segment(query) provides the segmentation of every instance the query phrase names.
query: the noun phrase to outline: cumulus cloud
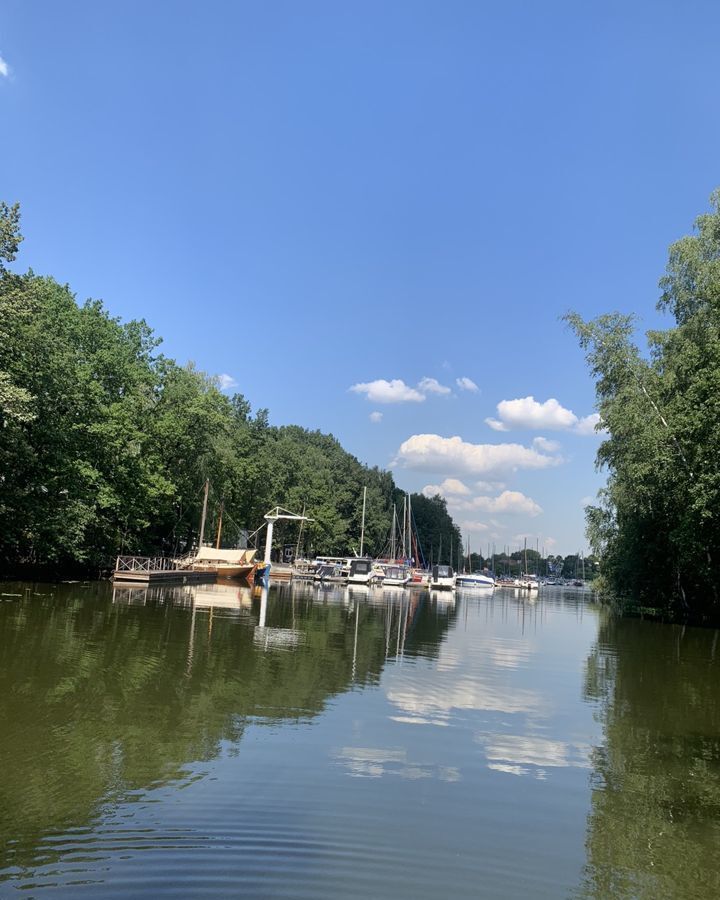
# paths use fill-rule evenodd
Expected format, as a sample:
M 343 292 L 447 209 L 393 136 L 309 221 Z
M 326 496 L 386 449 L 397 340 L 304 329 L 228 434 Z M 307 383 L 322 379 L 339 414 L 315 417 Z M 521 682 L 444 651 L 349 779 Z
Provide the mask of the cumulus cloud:
M 539 436 L 533 439 L 532 445 L 534 448 L 543 452 L 553 453 L 558 451 L 561 446 L 559 442 L 547 439 L 541 436 Z
M 378 379 L 367 383 L 359 383 L 351 386 L 350 391 L 360 394 L 365 394 L 371 402 L 387 404 L 409 402 L 423 402 L 426 398 L 424 394 L 408 385 L 401 379 L 395 379 L 388 381 L 384 379 Z
M 541 403 L 531 395 L 526 397 L 502 401 L 496 405 L 499 418 L 488 417 L 484 421 L 496 431 L 507 431 L 513 428 L 528 428 L 569 431 L 582 435 L 592 435 L 601 417 L 596 413 L 580 418 L 571 410 L 564 407 L 553 397 Z
M 505 490 L 498 497 L 478 496 L 472 501 L 474 508 L 496 514 L 501 513 L 523 514 L 534 517 L 542 513 L 542 508 L 531 498 L 518 491 L 511 491 Z
M 476 474 L 525 469 L 542 469 L 559 464 L 562 459 L 516 443 L 496 444 L 475 444 L 463 441 L 459 436 L 446 438 L 436 434 L 415 434 L 401 444 L 395 462 L 408 468 Z
M 224 373 L 217 376 L 218 385 L 221 391 L 227 391 L 236 388 L 238 384 L 237 380 L 232 376 L 226 373 Z
M 423 487 L 422 491 L 425 496 L 430 497 L 439 494 L 443 496 L 452 495 L 462 496 L 463 495 L 469 495 L 472 491 L 461 481 L 454 478 L 448 478 L 438 485 L 430 484 Z
M 468 377 L 464 376 L 456 379 L 456 383 L 459 389 L 462 390 L 472 392 L 478 392 L 480 388 Z
M 381 422 L 383 417 L 383 413 L 378 411 L 374 411 L 370 413 L 369 418 L 371 422 L 376 424 Z
M 571 410 L 564 408 L 556 399 L 551 398 L 541 404 L 531 396 L 512 400 L 504 400 L 497 404 L 498 415 L 505 424 L 516 427 L 558 429 L 562 430 L 571 428 L 578 422 L 578 418 Z
M 493 430 L 501 432 L 506 432 L 510 430 L 509 426 L 502 422 L 492 417 L 487 417 L 484 422 L 489 425 Z
M 0 76 L 5 77 L 9 77 L 9 67 L 6 61 L 0 55 Z
M 470 498 L 453 498 L 452 502 L 448 501 L 454 510 L 463 511 L 481 511 L 493 514 L 520 514 L 534 517 L 542 513 L 542 508 L 531 498 L 518 491 L 505 490 L 497 496 L 481 495 Z
M 579 434 L 586 435 L 594 434 L 596 431 L 596 427 L 600 422 L 600 415 L 596 413 L 580 418 L 574 430 Z
M 421 379 L 417 386 L 419 391 L 426 394 L 431 393 L 441 395 L 446 395 L 451 393 L 451 389 L 448 387 L 439 383 L 435 378 L 428 377 L 426 376 Z
M 585 507 L 591 506 L 596 502 L 594 497 L 588 495 L 583 497 L 580 502 L 582 508 L 587 508 Z

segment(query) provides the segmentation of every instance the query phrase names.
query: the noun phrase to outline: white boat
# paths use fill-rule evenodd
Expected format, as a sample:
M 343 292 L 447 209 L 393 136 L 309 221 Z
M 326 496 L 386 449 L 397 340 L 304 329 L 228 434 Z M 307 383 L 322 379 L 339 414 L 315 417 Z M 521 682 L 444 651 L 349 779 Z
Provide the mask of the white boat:
M 430 590 L 452 590 L 455 585 L 455 574 L 451 566 L 445 565 L 433 565 L 429 583 Z
M 471 574 L 459 574 L 456 576 L 455 583 L 456 588 L 467 589 L 475 589 L 479 588 L 486 589 L 495 587 L 495 580 L 493 577 L 479 573 Z
M 382 571 L 375 567 L 373 560 L 368 558 L 355 558 L 350 560 L 350 569 L 347 581 L 349 585 L 363 585 L 367 586 L 371 584 L 380 583 L 382 579 Z
M 384 572 L 384 576 L 382 584 L 384 588 L 391 588 L 404 587 L 410 583 L 411 579 L 411 573 L 408 567 L 400 565 L 395 565 L 391 564 L 383 566 Z
M 531 591 L 539 589 L 539 585 L 538 576 L 535 574 L 523 574 L 517 581 L 517 586 L 523 589 L 529 590 Z

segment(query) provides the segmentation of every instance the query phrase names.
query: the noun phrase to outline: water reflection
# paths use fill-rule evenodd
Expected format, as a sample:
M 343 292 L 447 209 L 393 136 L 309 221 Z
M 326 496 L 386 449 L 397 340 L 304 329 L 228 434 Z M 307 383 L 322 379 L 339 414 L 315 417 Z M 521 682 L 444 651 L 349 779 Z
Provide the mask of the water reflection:
M 580 895 L 590 897 L 675 898 L 716 897 L 720 895 L 720 686 L 717 631 L 654 623 L 603 615 L 598 638 L 587 663 L 585 696 L 598 702 L 605 740 L 592 754 L 593 778 L 592 808 L 588 820 L 586 879 Z
M 378 682 L 385 658 L 404 653 L 423 604 L 419 597 L 359 594 L 348 590 L 317 594 L 312 585 L 266 589 L 259 593 L 232 584 L 144 588 L 94 585 L 17 590 L 16 602 L 0 605 L 0 722 L 4 723 L 0 752 L 0 845 L 0 870 L 19 871 L 46 857 L 36 855 L 44 835 L 93 822 L 109 805 L 143 797 L 145 790 L 197 777 L 191 764 L 214 759 L 227 742 L 241 751 L 243 735 L 250 723 L 276 725 L 284 721 L 307 721 L 321 713 L 332 696 L 352 688 Z M 441 643 L 450 619 L 428 615 L 419 628 L 425 652 Z
M 717 674 L 718 640 L 714 633 L 611 618 L 594 609 L 586 593 L 556 590 L 531 598 L 510 589 L 479 595 L 281 585 L 257 592 L 230 585 L 114 590 L 105 585 L 19 586 L 0 605 L 0 892 L 66 897 L 171 897 L 202 896 L 385 897 L 715 897 L 720 887 L 720 695 Z

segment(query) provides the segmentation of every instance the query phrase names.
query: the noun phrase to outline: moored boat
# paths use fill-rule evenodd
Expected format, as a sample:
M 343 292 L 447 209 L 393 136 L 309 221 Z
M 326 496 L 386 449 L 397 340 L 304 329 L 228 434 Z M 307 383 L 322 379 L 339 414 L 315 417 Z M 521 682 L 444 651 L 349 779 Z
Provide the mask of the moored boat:
M 471 574 L 457 574 L 455 581 L 455 587 L 463 589 L 477 589 L 479 588 L 486 589 L 495 587 L 495 579 L 491 576 L 480 573 L 475 573 Z
M 382 581 L 382 570 L 375 567 L 373 560 L 369 558 L 355 558 L 350 560 L 350 568 L 347 581 L 349 585 L 369 585 Z
M 452 590 L 455 585 L 455 575 L 451 566 L 447 565 L 434 565 L 432 568 L 429 583 L 430 590 Z
M 410 571 L 406 566 L 389 564 L 383 567 L 384 571 L 383 587 L 392 588 L 403 587 L 410 583 L 412 577 Z

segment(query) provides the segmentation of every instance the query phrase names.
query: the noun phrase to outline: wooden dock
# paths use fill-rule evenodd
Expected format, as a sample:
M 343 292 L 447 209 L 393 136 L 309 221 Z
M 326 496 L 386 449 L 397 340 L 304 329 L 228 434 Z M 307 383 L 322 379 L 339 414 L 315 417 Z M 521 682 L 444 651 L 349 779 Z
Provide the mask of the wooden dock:
M 161 557 L 122 557 L 117 557 L 115 569 L 113 573 L 113 581 L 117 582 L 134 583 L 139 585 L 174 584 L 192 584 L 215 583 L 217 576 L 214 571 L 195 571 L 179 560 Z

